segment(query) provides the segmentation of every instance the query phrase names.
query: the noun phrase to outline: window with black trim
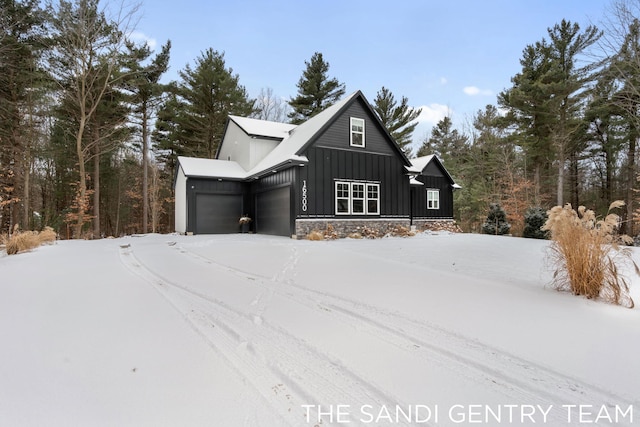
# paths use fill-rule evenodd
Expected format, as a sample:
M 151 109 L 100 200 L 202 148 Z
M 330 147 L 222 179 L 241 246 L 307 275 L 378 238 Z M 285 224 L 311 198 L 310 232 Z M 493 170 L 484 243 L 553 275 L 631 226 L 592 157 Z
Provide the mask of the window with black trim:
M 428 189 L 427 192 L 427 209 L 435 209 L 433 210 L 439 209 L 439 190 L 435 189 Z
M 380 195 L 380 185 L 376 183 L 350 182 L 340 181 L 336 181 L 335 186 L 335 211 L 336 215 L 379 215 Z
M 357 147 L 365 147 L 365 123 L 364 119 L 356 118 L 351 117 L 350 120 L 350 145 Z

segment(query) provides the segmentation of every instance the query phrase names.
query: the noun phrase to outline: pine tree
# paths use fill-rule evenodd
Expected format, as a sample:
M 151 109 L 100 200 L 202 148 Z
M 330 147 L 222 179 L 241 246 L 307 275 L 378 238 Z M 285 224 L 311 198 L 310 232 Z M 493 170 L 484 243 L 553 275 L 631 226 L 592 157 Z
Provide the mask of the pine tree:
M 289 102 L 292 109 L 288 116 L 293 124 L 299 124 L 307 120 L 337 102 L 345 94 L 345 85 L 341 83 L 335 78 L 328 78 L 329 63 L 325 62 L 321 53 L 316 51 L 309 62 L 305 61 L 306 67 L 302 75 L 297 84 L 298 90 L 298 94 L 295 98 L 291 98 Z
M 383 86 L 378 92 L 374 102 L 374 109 L 385 127 L 402 150 L 408 157 L 411 157 L 412 150 L 410 146 L 412 142 L 412 135 L 418 123 L 415 121 L 421 113 L 421 109 L 414 109 L 408 105 L 408 99 L 403 96 L 399 106 L 391 91 Z
M 549 239 L 549 230 L 542 230 L 542 228 L 545 224 L 548 218 L 547 211 L 540 207 L 531 207 L 526 211 L 524 216 L 525 224 L 523 235 L 524 238 L 544 239 Z
M 226 120 L 229 115 L 249 116 L 254 113 L 254 100 L 250 99 L 244 86 L 239 84 L 239 76 L 230 68 L 226 68 L 224 55 L 210 48 L 204 52 L 196 60 L 195 69 L 188 65 L 183 70 L 179 71 L 180 81 L 177 86 L 176 99 L 179 109 L 171 120 L 175 120 L 179 132 L 184 144 L 185 155 L 206 158 L 214 158 L 221 140 Z
M 142 168 L 142 233 L 148 232 L 149 203 L 148 192 L 149 153 L 150 147 L 149 137 L 150 131 L 150 120 L 158 106 L 161 96 L 164 91 L 164 85 L 159 83 L 160 78 L 167 71 L 170 56 L 171 42 L 167 41 L 158 54 L 146 65 L 141 64 L 151 56 L 151 50 L 146 44 L 138 48 L 129 42 L 128 48 L 131 53 L 131 60 L 129 67 L 130 78 L 126 80 L 125 87 L 128 91 L 133 105 L 133 112 L 137 118 L 136 121 L 140 129 L 141 136 Z
M 11 233 L 13 224 L 21 223 L 23 230 L 30 227 L 30 208 L 29 183 L 37 121 L 36 102 L 42 95 L 45 76 L 39 66 L 44 40 L 43 28 L 44 18 L 36 0 L 27 0 L 20 2 L 9 0 L 0 0 L 0 233 Z
M 549 41 L 544 39 L 525 48 L 521 61 L 522 71 L 512 78 L 513 87 L 499 94 L 498 99 L 499 104 L 508 111 L 508 119 L 518 127 L 517 144 L 525 148 L 527 156 L 534 168 L 536 199 L 539 205 L 541 193 L 552 193 L 551 181 L 543 182 L 544 176 L 551 177 L 551 169 L 554 164 L 557 169 L 555 176 L 555 192 L 558 205 L 563 205 L 565 184 L 565 170 L 568 163 L 573 173 L 568 177 L 573 181 L 573 190 L 577 184 L 577 164 L 579 152 L 584 148 L 586 127 L 579 114 L 580 108 L 584 101 L 585 91 L 593 65 L 578 68 L 578 56 L 598 40 L 600 33 L 596 27 L 590 26 L 582 33 L 578 24 L 563 20 L 560 24 L 548 29 Z M 572 191 L 572 196 L 577 199 L 577 193 Z
M 455 166 L 465 155 L 468 149 L 468 137 L 457 130 L 453 128 L 453 123 L 450 117 L 446 116 L 435 125 L 432 129 L 430 137 L 424 141 L 418 151 L 417 156 L 419 157 L 434 154 L 443 161 L 448 169 L 455 170 Z
M 490 205 L 488 216 L 482 228 L 484 234 L 501 235 L 507 234 L 510 230 L 511 226 L 507 221 L 505 212 L 499 204 L 495 203 Z

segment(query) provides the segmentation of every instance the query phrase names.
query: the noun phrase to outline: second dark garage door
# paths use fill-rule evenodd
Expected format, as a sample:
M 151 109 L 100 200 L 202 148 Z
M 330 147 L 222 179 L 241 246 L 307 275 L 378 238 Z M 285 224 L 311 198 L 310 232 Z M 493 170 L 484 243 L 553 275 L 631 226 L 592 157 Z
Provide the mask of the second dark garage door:
M 290 187 L 285 187 L 258 193 L 256 197 L 256 228 L 257 233 L 286 236 L 291 236 Z
M 236 233 L 239 231 L 239 226 L 238 221 L 242 213 L 242 195 L 215 194 L 196 194 L 196 221 L 195 234 L 213 234 Z

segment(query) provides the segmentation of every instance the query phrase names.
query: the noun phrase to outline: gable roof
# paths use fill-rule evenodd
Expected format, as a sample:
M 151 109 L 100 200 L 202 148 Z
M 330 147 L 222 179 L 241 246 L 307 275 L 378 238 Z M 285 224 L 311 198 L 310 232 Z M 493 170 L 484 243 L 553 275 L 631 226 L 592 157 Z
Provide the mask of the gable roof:
M 462 187 L 455 183 L 454 179 L 451 176 L 440 160 L 437 156 L 432 154 L 433 155 L 429 155 L 411 159 L 411 162 L 414 168 L 422 173 L 431 162 L 434 162 L 445 175 L 451 183 L 452 187 L 457 189 Z
M 303 154 L 307 147 L 314 143 L 317 138 L 354 102 L 358 99 L 362 100 L 364 105 L 405 165 L 406 171 L 417 173 L 413 168 L 411 162 L 402 151 L 386 129 L 360 90 L 356 91 L 299 125 L 294 125 L 235 116 L 229 116 L 229 120 L 233 121 L 245 132 L 251 136 L 270 138 L 281 140 L 279 144 L 250 170 L 246 171 L 236 162 L 223 160 L 197 159 L 203 161 L 196 164 L 185 157 L 179 158 L 181 164 L 188 163 L 184 171 L 186 176 L 215 177 L 238 179 L 246 179 L 255 178 L 278 169 L 285 165 L 291 164 L 302 165 L 308 163 L 308 159 Z M 188 175 L 187 171 L 195 171 L 193 175 Z M 226 177 L 223 173 L 230 173 Z M 213 169 L 206 173 L 208 168 Z
M 233 121 L 246 133 L 251 136 L 264 137 L 268 138 L 283 139 L 288 136 L 290 131 L 296 127 L 296 125 L 278 122 L 243 117 L 232 115 L 230 115 L 228 119 Z
M 289 135 L 249 172 L 250 177 L 258 175 L 265 171 L 269 171 L 288 162 L 308 163 L 308 159 L 301 154 L 309 143 L 313 141 L 316 136 L 331 123 L 333 118 L 337 117 L 339 112 L 349 104 L 356 96 L 360 92 L 355 92 L 336 103 L 289 131 Z

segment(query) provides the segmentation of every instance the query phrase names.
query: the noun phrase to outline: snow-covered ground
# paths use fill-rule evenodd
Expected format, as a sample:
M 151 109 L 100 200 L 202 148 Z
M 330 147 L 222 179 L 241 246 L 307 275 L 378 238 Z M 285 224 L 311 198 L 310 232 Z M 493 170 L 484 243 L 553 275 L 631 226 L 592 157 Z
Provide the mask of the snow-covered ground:
M 63 241 L 15 256 L 0 255 L 0 426 L 167 426 L 484 425 L 640 425 L 640 309 L 627 309 L 556 292 L 548 286 L 552 273 L 546 264 L 548 242 L 517 238 L 445 233 L 373 240 L 303 241 L 257 235 L 192 236 L 150 235 L 98 241 Z M 640 278 L 631 277 L 632 293 L 640 305 Z

